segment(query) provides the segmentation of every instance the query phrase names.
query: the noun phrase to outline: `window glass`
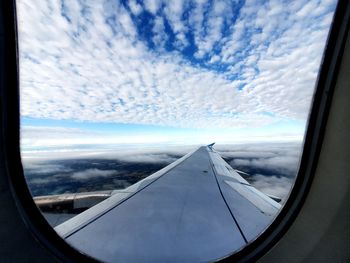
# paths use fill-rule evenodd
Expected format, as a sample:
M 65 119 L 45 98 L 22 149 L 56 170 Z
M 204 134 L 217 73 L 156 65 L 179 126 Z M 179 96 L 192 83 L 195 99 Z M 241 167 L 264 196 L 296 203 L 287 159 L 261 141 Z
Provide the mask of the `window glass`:
M 20 78 L 21 136 L 21 153 L 25 177 L 35 202 L 51 226 L 73 246 L 103 261 L 110 261 L 116 258 L 139 260 L 141 256 L 165 259 L 172 255 L 180 260 L 208 261 L 223 257 L 242 248 L 266 229 L 287 199 L 297 174 L 304 134 L 317 76 L 336 4 L 335 0 L 317 1 L 162 1 L 158 0 L 138 1 L 30 1 L 18 0 L 17 4 Z M 115 240 L 123 245 L 114 246 L 101 240 Z M 228 235 L 225 226 L 230 224 L 236 229 Z M 73 234 L 84 221 L 84 229 Z M 113 222 L 118 222 L 118 227 L 108 228 Z M 198 148 L 214 142 L 214 146 Z M 205 247 L 218 246 L 210 250 Z

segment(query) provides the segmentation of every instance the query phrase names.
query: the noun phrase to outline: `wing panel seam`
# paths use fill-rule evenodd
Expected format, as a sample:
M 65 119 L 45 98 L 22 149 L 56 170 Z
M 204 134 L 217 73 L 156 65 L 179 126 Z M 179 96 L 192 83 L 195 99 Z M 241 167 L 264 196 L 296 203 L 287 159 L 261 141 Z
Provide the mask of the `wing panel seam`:
M 217 176 L 215 169 L 215 167 L 208 152 L 209 159 L 211 166 L 212 171 L 213 171 L 216 182 L 219 189 L 219 191 L 222 197 L 224 202 L 228 209 L 239 231 L 243 238 L 247 245 L 248 243 L 248 242 L 245 236 L 236 219 L 227 202 L 224 196 L 218 181 Z

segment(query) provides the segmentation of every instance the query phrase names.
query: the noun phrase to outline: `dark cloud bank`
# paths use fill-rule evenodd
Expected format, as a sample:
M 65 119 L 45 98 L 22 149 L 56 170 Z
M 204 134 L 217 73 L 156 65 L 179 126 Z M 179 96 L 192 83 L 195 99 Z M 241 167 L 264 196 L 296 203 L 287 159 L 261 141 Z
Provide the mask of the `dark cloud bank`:
M 130 151 L 125 155 L 112 155 L 86 158 L 56 159 L 49 159 L 38 161 L 31 159 L 23 159 L 24 173 L 33 196 L 37 196 L 92 191 L 120 189 L 131 185 L 157 171 L 189 152 L 189 146 L 181 148 L 158 150 L 137 150 L 134 154 Z M 301 146 L 300 143 L 259 143 L 254 144 L 226 145 L 217 145 L 216 149 L 233 168 L 243 171 L 250 175 L 245 177 L 250 183 L 263 192 L 281 197 L 285 201 L 292 186 L 298 169 Z

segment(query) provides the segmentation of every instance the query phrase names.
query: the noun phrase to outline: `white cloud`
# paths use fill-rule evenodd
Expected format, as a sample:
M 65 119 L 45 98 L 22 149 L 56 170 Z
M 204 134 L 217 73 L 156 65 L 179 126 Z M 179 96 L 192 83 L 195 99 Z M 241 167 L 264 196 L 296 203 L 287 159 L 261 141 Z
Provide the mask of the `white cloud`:
M 117 159 L 122 161 L 136 163 L 162 163 L 169 164 L 177 160 L 179 158 L 174 157 L 170 157 L 168 154 L 164 153 L 158 153 L 160 154 L 152 153 L 135 153 L 137 154 L 124 155 L 116 156 Z
M 64 165 L 47 163 L 38 162 L 28 161 L 30 162 L 25 161 L 23 162 L 24 168 L 24 169 L 30 172 L 35 170 L 35 174 L 44 174 L 51 173 L 64 172 L 68 172 L 72 170 L 66 168 Z
M 226 18 L 232 16 L 231 8 L 230 3 L 223 1 L 214 1 L 206 21 L 203 27 L 205 28 L 206 34 L 203 34 L 203 29 L 200 29 L 200 26 L 197 26 L 195 33 L 195 39 L 197 46 L 198 50 L 195 55 L 197 58 L 201 58 L 208 54 L 212 53 L 214 46 L 222 37 L 222 31 Z M 202 10 L 196 12 L 204 12 L 202 5 L 201 8 Z M 199 20 L 202 18 L 196 18 Z M 204 16 L 202 13 L 202 17 Z
M 156 14 L 159 9 L 162 2 L 163 1 L 157 0 L 144 0 L 144 5 L 147 10 L 153 14 Z
M 274 157 L 278 154 L 276 153 L 271 152 L 245 151 L 223 151 L 225 152 L 221 152 L 221 153 L 223 157 L 238 158 L 267 158 Z
M 117 171 L 113 170 L 102 170 L 94 168 L 93 169 L 89 169 L 77 172 L 71 174 L 70 177 L 77 180 L 88 180 L 92 178 L 103 177 L 108 177 L 112 175 L 117 174 Z
M 299 161 L 299 158 L 294 156 L 279 156 L 277 157 L 266 158 L 260 159 L 235 159 L 229 164 L 233 166 L 233 167 L 238 166 L 244 166 L 258 168 L 262 168 L 272 170 L 276 172 L 277 173 L 287 174 L 293 176 L 294 176 L 297 170 Z
M 234 169 L 238 167 L 243 171 L 253 171 L 258 168 L 261 171 L 257 173 L 252 172 L 248 178 L 251 182 L 252 185 L 262 192 L 282 198 L 281 204 L 284 204 L 288 197 L 290 191 L 294 184 L 295 177 L 299 168 L 299 162 L 302 152 L 302 142 L 287 142 L 283 143 L 257 143 L 228 145 L 219 145 L 215 147 L 224 158 L 234 159 L 230 161 L 230 164 Z
M 31 185 L 39 185 L 44 184 L 53 183 L 58 181 L 57 178 L 49 178 L 45 177 L 47 178 L 40 178 L 30 179 L 29 182 Z
M 188 19 L 183 19 L 184 11 L 189 9 L 188 1 L 173 1 L 169 3 L 158 1 L 146 1 L 142 6 L 130 1 L 129 6 L 135 16 L 144 8 L 154 14 L 161 12 L 154 25 L 154 42 L 159 46 L 159 50 L 150 50 L 138 35 L 135 23 L 126 9 L 116 1 L 85 3 L 71 3 L 63 9 L 56 1 L 31 2 L 18 0 L 21 101 L 21 113 L 24 117 L 80 120 L 96 122 L 108 122 L 150 124 L 167 126 L 204 128 L 259 127 L 285 120 L 306 120 L 317 72 L 329 25 L 334 4 L 330 2 L 325 6 L 315 0 L 306 5 L 303 1 L 293 2 L 282 8 L 277 3 L 271 2 L 260 6 L 246 1 L 235 23 L 230 26 L 229 35 L 222 35 L 221 30 L 232 14 L 227 2 L 217 1 L 211 10 L 207 3 L 198 3 L 189 12 Z M 208 63 L 227 63 L 229 71 L 217 71 L 194 65 L 181 55 L 181 50 L 188 45 L 187 33 L 193 30 L 198 57 L 209 54 Z M 167 20 L 175 35 L 175 45 L 178 50 L 168 54 L 164 50 L 164 44 L 167 39 L 163 19 Z M 212 51 L 214 44 L 222 48 L 216 55 Z M 240 80 L 232 80 L 231 76 L 236 74 Z M 243 90 L 238 89 L 242 84 L 246 84 Z M 274 113 L 266 117 L 265 112 Z
M 335 2 L 324 3 L 319 1 L 294 1 L 282 7 L 280 3 L 274 1 L 270 1 L 261 6 L 247 4 L 241 9 L 238 21 L 233 26 L 233 34 L 224 45 L 222 51 L 222 57 L 224 61 L 236 63 L 238 58 L 234 55 L 237 51 L 246 54 L 238 62 L 241 67 L 234 67 L 232 73 L 236 72 L 242 67 L 251 71 L 242 77 L 246 84 L 245 88 L 250 95 L 260 101 L 259 105 L 264 107 L 269 112 L 273 112 L 282 117 L 302 119 L 307 117 L 317 73 L 329 26 L 330 20 L 326 23 L 320 23 L 324 17 L 331 17 Z M 249 58 L 253 55 L 257 59 L 254 63 L 250 63 Z M 295 12 L 303 15 L 295 16 Z
M 161 16 L 155 18 L 153 32 L 155 34 L 153 38 L 153 41 L 157 48 L 160 48 L 165 46 L 167 39 L 168 41 L 168 36 L 165 31 L 164 20 L 165 19 Z
M 176 1 L 169 1 L 166 6 L 165 4 L 164 11 L 165 17 L 166 17 L 175 35 L 176 40 L 174 44 L 180 49 L 184 48 L 189 44 L 185 35 L 187 33 L 188 29 L 183 20 L 182 21 L 182 16 L 186 3 L 186 2 L 182 0 L 178 0 Z
M 235 158 L 229 163 L 233 168 L 238 166 L 241 167 L 246 167 L 249 169 L 255 168 L 267 170 L 271 172 L 293 178 L 297 173 L 302 150 L 302 144 L 299 142 L 287 142 L 283 143 L 257 143 L 217 146 L 217 150 L 221 153 L 223 157 L 230 158 Z
M 135 145 L 142 144 L 150 144 L 154 143 L 163 144 L 171 142 L 175 138 L 171 136 L 159 134 L 114 134 L 107 135 L 102 132 L 94 132 L 87 130 L 75 128 L 71 128 L 38 126 L 21 126 L 21 150 L 24 155 L 42 152 L 44 154 L 52 151 L 66 153 L 64 152 L 79 151 L 89 151 L 92 149 L 106 150 L 106 147 L 118 145 L 122 147 L 127 144 L 131 144 Z M 176 138 L 180 140 L 181 136 Z
M 294 182 L 294 179 L 286 177 L 269 176 L 259 175 L 255 175 L 254 178 L 254 182 L 251 184 L 259 190 L 266 194 L 269 194 L 278 197 L 282 199 L 281 204 L 285 203 L 289 195 L 290 191 L 293 186 Z
M 105 144 L 81 144 L 63 145 L 59 140 L 56 144 L 43 150 L 21 149 L 22 161 L 25 165 L 25 168 L 29 170 L 37 171 L 41 169 L 46 172 L 64 170 L 60 165 L 52 164 L 46 164 L 45 161 L 56 160 L 79 159 L 88 158 L 118 160 L 128 162 L 153 163 L 161 162 L 162 163 L 169 163 L 175 161 L 177 156 L 182 156 L 195 149 L 201 146 L 194 144 L 190 145 L 178 144 L 179 145 L 166 143 L 164 144 L 159 143 L 155 144 L 120 143 L 112 144 L 109 142 Z M 43 145 L 48 142 L 42 141 Z
M 133 14 L 137 16 L 138 15 L 143 11 L 142 6 L 139 4 L 134 0 L 129 0 L 128 5 L 129 3 L 129 8 L 130 8 Z

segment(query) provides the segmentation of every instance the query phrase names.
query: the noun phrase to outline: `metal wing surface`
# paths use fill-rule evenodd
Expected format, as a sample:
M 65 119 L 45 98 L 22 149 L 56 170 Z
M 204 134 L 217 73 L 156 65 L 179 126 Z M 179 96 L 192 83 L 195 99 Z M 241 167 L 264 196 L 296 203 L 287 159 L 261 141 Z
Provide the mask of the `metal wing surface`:
M 70 244 L 81 251 L 97 259 L 107 262 L 121 261 L 125 262 L 154 261 L 169 262 L 199 262 L 215 260 L 230 254 L 240 249 L 259 235 L 271 222 L 280 208 L 279 204 L 253 187 L 225 162 L 210 145 L 201 147 L 141 181 L 123 190 L 114 191 L 113 195 L 109 198 L 71 219 L 56 227 L 55 230 Z

